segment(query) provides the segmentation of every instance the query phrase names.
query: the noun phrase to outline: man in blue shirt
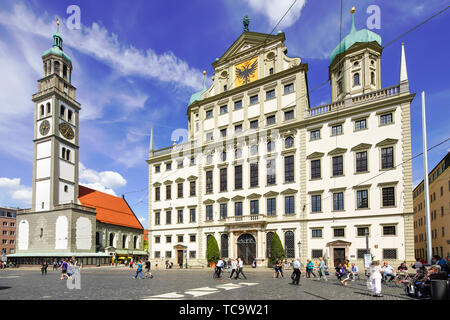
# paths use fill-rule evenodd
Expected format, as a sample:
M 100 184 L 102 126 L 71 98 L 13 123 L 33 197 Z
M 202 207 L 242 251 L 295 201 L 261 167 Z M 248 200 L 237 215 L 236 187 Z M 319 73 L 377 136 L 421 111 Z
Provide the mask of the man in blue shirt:
M 300 277 L 301 270 L 300 272 L 301 265 L 300 258 L 298 258 L 294 261 L 293 266 L 295 278 L 293 280 L 292 284 L 297 285 L 299 285 Z
M 359 268 L 353 263 L 352 262 L 351 273 L 352 281 L 355 281 L 355 278 L 358 276 L 359 272 Z

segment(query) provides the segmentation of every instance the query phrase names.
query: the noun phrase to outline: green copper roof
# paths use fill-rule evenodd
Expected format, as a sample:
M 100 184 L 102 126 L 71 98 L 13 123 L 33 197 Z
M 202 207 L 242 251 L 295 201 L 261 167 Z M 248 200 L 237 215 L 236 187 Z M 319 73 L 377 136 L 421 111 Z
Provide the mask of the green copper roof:
M 354 44 L 358 42 L 368 43 L 369 42 L 375 41 L 381 46 L 382 41 L 381 36 L 367 29 L 356 30 L 354 20 L 354 15 L 352 15 L 352 26 L 349 34 L 340 42 L 332 52 L 330 58 L 330 65 L 336 56 L 341 53 L 345 51 L 349 48 Z
M 49 54 L 54 54 L 62 57 L 68 61 L 68 62 L 72 63 L 72 62 L 69 56 L 63 52 L 62 47 L 63 42 L 62 38 L 58 32 L 57 33 L 53 35 L 54 43 L 53 42 L 53 47 L 45 51 L 42 55 L 42 57 L 43 57 Z
M 188 106 L 189 106 L 196 101 L 200 101 L 202 100 L 202 96 L 205 91 L 206 93 L 207 88 L 206 87 L 206 77 L 205 75 L 203 82 L 203 88 L 199 91 L 193 94 L 190 99 L 189 102 Z

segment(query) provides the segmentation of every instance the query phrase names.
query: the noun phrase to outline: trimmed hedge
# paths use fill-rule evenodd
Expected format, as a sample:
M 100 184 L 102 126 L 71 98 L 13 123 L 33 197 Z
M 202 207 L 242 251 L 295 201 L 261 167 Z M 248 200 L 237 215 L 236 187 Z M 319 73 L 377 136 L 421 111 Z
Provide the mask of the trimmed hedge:
M 206 254 L 208 263 L 214 262 L 212 263 L 217 263 L 220 258 L 220 253 L 218 244 L 214 236 L 210 236 L 212 237 L 209 237 L 207 245 L 207 252 Z
M 282 261 L 285 257 L 285 252 L 283 246 L 279 237 L 277 233 L 275 231 L 274 233 L 271 242 L 271 252 L 269 261 L 270 265 L 271 266 L 275 264 L 278 259 L 282 259 Z

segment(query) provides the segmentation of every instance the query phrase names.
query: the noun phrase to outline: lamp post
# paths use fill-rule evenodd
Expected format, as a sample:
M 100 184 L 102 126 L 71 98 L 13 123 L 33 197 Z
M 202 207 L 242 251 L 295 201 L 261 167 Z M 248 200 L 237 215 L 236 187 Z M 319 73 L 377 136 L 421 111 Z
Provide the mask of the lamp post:
M 301 241 L 298 241 L 297 246 L 298 244 L 299 253 L 299 257 L 301 257 Z

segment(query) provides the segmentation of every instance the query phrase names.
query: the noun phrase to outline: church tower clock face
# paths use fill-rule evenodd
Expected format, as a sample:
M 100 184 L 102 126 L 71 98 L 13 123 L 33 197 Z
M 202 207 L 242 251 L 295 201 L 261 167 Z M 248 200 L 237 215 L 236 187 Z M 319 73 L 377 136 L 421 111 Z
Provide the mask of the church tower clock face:
M 44 120 L 41 124 L 39 128 L 39 131 L 42 136 L 43 136 L 47 135 L 50 129 L 50 124 L 48 120 Z
M 65 123 L 60 123 L 59 126 L 59 130 L 60 132 L 66 139 L 71 140 L 74 138 L 74 132 L 72 128 L 69 124 Z

